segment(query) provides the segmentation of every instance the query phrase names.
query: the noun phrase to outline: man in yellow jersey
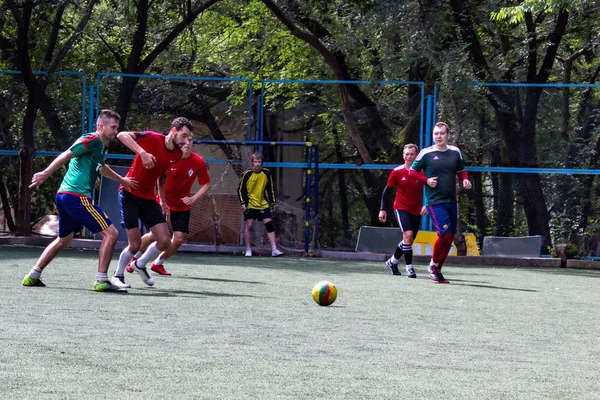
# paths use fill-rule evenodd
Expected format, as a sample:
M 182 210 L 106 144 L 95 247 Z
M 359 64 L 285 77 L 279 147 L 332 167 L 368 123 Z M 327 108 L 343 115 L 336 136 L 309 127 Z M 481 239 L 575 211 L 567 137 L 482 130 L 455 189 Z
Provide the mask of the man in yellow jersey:
M 285 254 L 277 249 L 275 231 L 270 212 L 270 207 L 275 204 L 275 199 L 272 176 L 269 170 L 263 167 L 263 156 L 259 153 L 254 153 L 251 158 L 252 163 L 252 167 L 245 171 L 241 178 L 238 190 L 238 195 L 242 206 L 244 210 L 244 218 L 246 223 L 244 234 L 246 247 L 245 256 L 252 257 L 251 242 L 251 235 L 253 224 L 255 220 L 261 221 L 264 223 L 272 249 L 272 256 L 275 257 Z

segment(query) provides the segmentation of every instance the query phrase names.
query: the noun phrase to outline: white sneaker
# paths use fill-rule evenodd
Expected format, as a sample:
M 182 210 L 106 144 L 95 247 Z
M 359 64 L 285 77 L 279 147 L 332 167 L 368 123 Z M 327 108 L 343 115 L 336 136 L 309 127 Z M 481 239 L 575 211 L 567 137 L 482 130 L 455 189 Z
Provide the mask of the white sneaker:
M 252 257 L 252 251 L 251 249 L 247 249 L 245 252 L 245 257 Z
M 134 262 L 133 265 L 134 269 L 140 276 L 143 282 L 149 286 L 153 286 L 154 285 L 154 281 L 152 277 L 147 271 L 146 267 L 141 268 L 137 266 L 137 262 Z
M 272 250 L 272 257 L 276 257 L 280 256 L 284 254 L 285 253 L 277 249 L 273 249 L 275 250 Z
M 118 287 L 121 288 L 131 288 L 131 285 L 124 280 L 124 276 L 119 276 L 113 275 L 110 280 L 110 281 L 113 285 Z

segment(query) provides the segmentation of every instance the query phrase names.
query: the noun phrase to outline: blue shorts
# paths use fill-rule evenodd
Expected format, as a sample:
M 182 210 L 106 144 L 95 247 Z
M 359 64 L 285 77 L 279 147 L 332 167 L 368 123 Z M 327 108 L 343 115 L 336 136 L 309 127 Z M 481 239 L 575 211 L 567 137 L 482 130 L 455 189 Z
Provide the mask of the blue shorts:
M 439 236 L 449 231 L 453 236 L 456 232 L 457 228 L 457 215 L 458 211 L 456 203 L 443 203 L 427 207 L 430 216 L 437 232 Z
M 84 226 L 91 232 L 95 234 L 107 229 L 112 223 L 106 214 L 96 205 L 90 197 L 66 193 L 57 193 L 55 200 L 59 215 L 59 237 L 63 238 L 75 232 L 79 232 Z

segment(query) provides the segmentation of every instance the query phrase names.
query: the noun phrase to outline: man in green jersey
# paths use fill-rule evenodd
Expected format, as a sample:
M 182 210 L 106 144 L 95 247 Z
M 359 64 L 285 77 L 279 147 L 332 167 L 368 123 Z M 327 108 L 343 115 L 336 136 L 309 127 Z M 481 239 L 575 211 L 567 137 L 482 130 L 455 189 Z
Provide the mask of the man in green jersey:
M 458 218 L 456 188 L 456 176 L 459 177 L 465 189 L 470 189 L 472 185 L 468 178 L 461 151 L 456 147 L 448 144 L 449 138 L 449 129 L 447 124 L 443 122 L 437 122 L 433 131 L 434 145 L 422 150 L 413 163 L 410 170 L 410 175 L 426 183 L 424 203 L 435 226 L 438 236 L 433 247 L 432 257 L 429 268 L 429 278 L 438 283 L 450 283 L 441 273 L 442 266 L 448 255 L 452 245 L 454 235 L 456 231 Z M 424 176 L 417 173 L 424 170 Z
M 45 286 L 40 277 L 43 270 L 69 243 L 76 232 L 80 231 L 84 226 L 94 234 L 99 234 L 102 239 L 99 251 L 98 271 L 93 286 L 94 291 L 115 291 L 120 289 L 110 283 L 107 273 L 119 233 L 106 214 L 93 202 L 92 195 L 99 174 L 119 182 L 125 187 L 135 187 L 138 183 L 130 178 L 123 178 L 106 165 L 104 159 L 108 144 L 116 138 L 120 116 L 112 110 L 102 110 L 98 117 L 96 132 L 82 135 L 72 146 L 57 157 L 45 170 L 34 174 L 30 188 L 38 188 L 55 171 L 70 160 L 68 168 L 56 196 L 56 203 L 59 215 L 59 233 L 57 238 L 47 246 L 35 265 L 23 280 L 23 286 Z

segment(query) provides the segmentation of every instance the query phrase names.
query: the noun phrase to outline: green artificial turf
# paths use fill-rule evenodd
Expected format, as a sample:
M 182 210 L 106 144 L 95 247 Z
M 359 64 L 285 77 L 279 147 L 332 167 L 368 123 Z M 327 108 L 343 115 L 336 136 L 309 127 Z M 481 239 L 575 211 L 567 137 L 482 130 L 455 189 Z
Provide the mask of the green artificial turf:
M 28 247 L 0 247 L 0 394 L 7 399 L 389 399 L 600 399 L 600 271 L 449 266 L 443 270 L 451 285 L 439 285 L 427 279 L 426 266 L 417 265 L 417 280 L 390 275 L 383 263 L 339 261 L 314 258 L 224 256 L 188 253 L 175 255 L 166 265 L 173 277 L 155 276 L 155 287 L 147 287 L 136 274 L 125 277 L 134 287 L 126 293 L 99 293 L 91 291 L 97 265 L 97 252 L 66 250 L 41 275 L 47 288 L 23 287 L 21 281 L 43 249 Z M 337 301 L 330 307 L 319 307 L 310 296 L 313 285 L 322 280 L 330 280 L 338 289 Z M 116 253 L 110 268 L 112 273 L 118 261 Z

